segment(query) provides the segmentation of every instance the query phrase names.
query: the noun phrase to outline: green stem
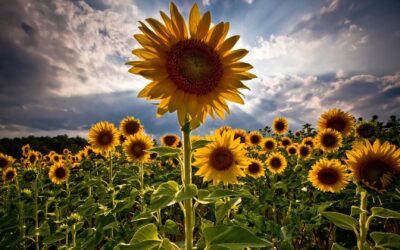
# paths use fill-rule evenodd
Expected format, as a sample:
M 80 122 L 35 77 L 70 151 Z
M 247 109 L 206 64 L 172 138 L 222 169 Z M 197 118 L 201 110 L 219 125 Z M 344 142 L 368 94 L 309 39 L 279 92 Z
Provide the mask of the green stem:
M 144 167 L 142 162 L 139 163 L 140 179 L 140 183 L 142 191 L 143 193 L 144 187 Z
M 76 225 L 75 222 L 72 226 L 72 233 L 71 231 L 72 237 L 72 247 L 75 248 L 76 246 Z
M 38 250 L 40 249 L 39 244 L 39 226 L 38 209 L 38 182 L 37 177 L 36 177 L 34 185 L 34 208 L 35 226 L 35 242 L 36 250 Z
M 190 129 L 183 129 L 183 139 L 184 161 L 184 190 L 187 191 L 189 187 L 192 183 L 192 177 L 191 156 L 191 152 Z M 193 228 L 194 216 L 192 206 L 192 199 L 184 200 L 184 204 L 185 212 L 184 210 L 185 230 L 185 242 L 186 250 L 193 250 Z
M 367 230 L 367 192 L 365 191 L 361 191 L 360 196 L 360 206 L 361 212 L 359 218 L 360 234 L 358 245 L 358 249 L 360 250 L 364 250 L 364 246 L 366 242 L 368 228 Z

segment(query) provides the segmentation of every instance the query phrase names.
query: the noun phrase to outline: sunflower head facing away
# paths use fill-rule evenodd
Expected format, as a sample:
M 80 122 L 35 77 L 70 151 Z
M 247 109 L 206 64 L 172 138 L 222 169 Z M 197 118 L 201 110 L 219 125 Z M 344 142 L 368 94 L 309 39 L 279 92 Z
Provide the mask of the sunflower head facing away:
M 240 138 L 238 139 L 240 139 L 240 143 L 246 144 L 247 142 L 248 144 L 247 132 L 245 130 L 241 129 L 234 129 L 233 131 L 234 135 L 234 139 Z
M 127 137 L 131 135 L 135 135 L 137 133 L 143 132 L 144 129 L 143 128 L 139 119 L 136 119 L 132 116 L 122 119 L 120 123 L 120 131 L 123 136 Z
M 338 192 L 345 188 L 349 181 L 349 175 L 346 170 L 346 167 L 341 164 L 340 161 L 336 160 L 321 159 L 313 165 L 311 170 L 310 170 L 308 175 L 308 179 L 316 189 L 325 192 Z
M 275 134 L 280 134 L 278 135 L 285 134 L 288 130 L 288 122 L 286 118 L 282 117 L 277 117 L 273 120 L 272 127 L 272 128 Z
M 340 133 L 338 131 L 331 129 L 328 129 L 330 128 L 319 131 L 315 138 L 316 143 L 319 147 L 321 149 L 326 152 L 332 152 L 338 150 L 342 145 L 342 137 Z
M 178 135 L 174 134 L 167 134 L 163 136 L 160 139 L 162 145 L 172 147 L 176 147 L 180 141 L 180 137 Z
M 48 175 L 52 183 L 60 185 L 61 184 L 68 180 L 70 172 L 68 167 L 61 162 L 58 162 L 51 166 Z
M 13 157 L 0 153 L 0 171 L 9 167 L 12 167 L 12 165 L 14 162 L 15 161 Z
M 318 121 L 318 130 L 321 130 L 329 128 L 333 129 L 341 133 L 343 137 L 347 136 L 350 133 L 354 126 L 354 120 L 352 116 L 350 114 L 339 109 L 331 109 L 321 115 Z
M 153 147 L 153 143 L 151 137 L 143 133 L 140 133 L 133 136 L 129 136 L 126 141 L 122 144 L 125 153 L 128 159 L 129 160 L 135 162 L 140 162 L 144 163 L 149 161 L 150 159 L 150 154 L 147 150 L 151 149 Z
M 379 192 L 384 192 L 389 186 L 392 181 L 400 172 L 400 149 L 388 142 L 381 143 L 378 139 L 372 144 L 367 140 L 354 144 L 353 149 L 346 152 L 348 160 L 346 161 L 348 166 L 352 172 L 353 177 L 358 183 L 362 183 L 368 187 Z
M 167 112 L 177 112 L 179 123 L 183 126 L 188 118 L 193 126 L 197 126 L 205 120 L 208 113 L 213 119 L 217 115 L 223 120 L 225 113 L 229 113 L 227 101 L 243 104 L 244 102 L 238 89 L 248 88 L 241 81 L 250 80 L 256 76 L 248 72 L 253 66 L 239 61 L 249 52 L 243 49 L 232 50 L 240 36 L 226 37 L 229 30 L 229 23 L 222 22 L 211 27 L 211 15 L 209 11 L 201 15 L 197 4 L 193 5 L 189 15 L 189 20 L 187 24 L 175 5 L 171 1 L 170 8 L 170 16 L 161 11 L 163 22 L 150 18 L 146 19 L 148 25 L 140 21 L 142 34 L 133 35 L 143 48 L 135 49 L 131 52 L 140 59 L 127 63 L 133 67 L 128 72 L 139 75 L 151 81 L 137 96 L 151 100 L 159 100 L 157 116 L 161 116 Z
M 240 139 L 234 139 L 234 135 L 232 131 L 226 131 L 221 134 L 217 133 L 213 136 L 207 136 L 206 139 L 213 142 L 208 144 L 204 147 L 196 150 L 194 153 L 195 162 L 192 164 L 200 169 L 195 174 L 195 175 L 204 177 L 204 181 L 212 181 L 215 186 L 222 181 L 225 184 L 233 184 L 238 182 L 237 177 L 245 176 L 243 169 L 247 168 L 248 162 L 246 155 L 246 151 L 244 148 L 244 144 L 240 143 Z
M 248 142 L 250 146 L 257 146 L 261 144 L 263 140 L 263 136 L 260 132 L 256 131 L 253 131 L 248 134 Z
M 266 161 L 267 162 L 267 166 L 270 172 L 274 174 L 282 174 L 286 168 L 287 167 L 287 163 L 286 159 L 282 154 L 278 152 L 275 152 L 270 154 Z
M 88 137 L 89 138 L 89 142 L 92 148 L 96 153 L 100 153 L 101 154 L 109 152 L 115 148 L 119 143 L 119 133 L 112 123 L 106 122 L 100 122 L 91 127 Z
M 265 175 L 265 172 L 264 167 L 261 161 L 257 159 L 252 159 L 254 158 L 250 159 L 249 158 L 249 162 L 245 171 L 247 175 L 252 177 L 252 178 L 256 179 Z
M 267 152 L 271 152 L 277 147 L 277 143 L 275 139 L 271 137 L 267 137 L 269 138 L 265 138 L 262 143 L 263 150 Z
M 357 136 L 361 138 L 368 139 L 374 136 L 377 129 L 375 124 L 371 122 L 362 122 L 357 126 L 355 131 L 356 131 Z

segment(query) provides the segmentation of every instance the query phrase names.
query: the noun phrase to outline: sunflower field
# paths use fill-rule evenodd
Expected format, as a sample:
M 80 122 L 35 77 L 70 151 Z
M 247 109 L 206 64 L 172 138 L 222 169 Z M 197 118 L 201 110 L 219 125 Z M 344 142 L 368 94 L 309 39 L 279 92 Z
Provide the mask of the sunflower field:
M 230 112 L 227 101 L 245 104 L 240 90 L 248 87 L 241 82 L 257 77 L 249 72 L 251 65 L 240 61 L 248 52 L 243 49 L 232 50 L 240 36 L 227 37 L 229 22 L 222 22 L 212 26 L 210 12 L 201 14 L 196 3 L 190 11 L 188 24 L 172 2 L 169 16 L 161 11 L 162 22 L 152 18 L 145 19 L 148 24 L 140 22 L 140 33 L 134 36 L 141 46 L 131 52 L 140 60 L 128 62 L 130 72 L 152 81 L 137 96 L 158 102 L 157 116 L 161 117 L 167 112 L 176 112 L 182 135 L 166 134 L 159 138 L 150 136 L 138 118 L 131 116 L 124 118 L 118 126 L 105 120 L 94 124 L 88 134 L 88 145 L 78 151 L 67 149 L 45 154 L 27 144 L 21 148 L 22 156 L 19 160 L 0 152 L 0 166 L 2 179 L 0 197 L 0 249 L 158 249 L 162 250 L 193 249 L 221 250 L 234 249 L 354 249 L 363 250 L 400 249 L 400 120 L 393 116 L 385 123 L 379 121 L 377 115 L 369 119 L 357 118 L 342 109 L 333 108 L 321 114 L 315 128 L 308 124 L 296 132 L 292 132 L 287 117 L 277 117 L 263 129 L 251 131 L 223 126 L 205 135 L 196 134 L 196 130 L 208 117 L 224 119 L 224 115 Z

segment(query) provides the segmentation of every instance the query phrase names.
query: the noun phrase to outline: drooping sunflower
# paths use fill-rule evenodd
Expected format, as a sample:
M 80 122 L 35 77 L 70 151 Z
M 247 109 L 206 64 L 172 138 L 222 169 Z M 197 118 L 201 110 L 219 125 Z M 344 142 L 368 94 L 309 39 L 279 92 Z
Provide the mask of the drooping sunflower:
M 246 155 L 245 145 L 241 143 L 239 139 L 234 139 L 234 135 L 232 131 L 226 131 L 221 134 L 217 133 L 212 136 L 206 136 L 207 140 L 212 141 L 204 147 L 197 150 L 194 153 L 195 162 L 192 164 L 200 169 L 195 174 L 195 175 L 204 177 L 204 181 L 212 181 L 215 186 L 222 181 L 225 184 L 233 184 L 238 182 L 237 177 L 245 176 L 243 169 L 247 168 L 248 162 Z
M 312 148 L 309 146 L 304 144 L 300 144 L 302 145 L 299 145 L 297 149 L 297 153 L 298 157 L 302 159 L 306 159 L 310 157 L 312 152 Z
M 149 161 L 150 157 L 150 153 L 146 151 L 153 147 L 153 143 L 151 137 L 143 133 L 138 133 L 140 134 L 136 134 L 133 136 L 129 136 L 125 142 L 122 144 L 123 148 L 128 160 L 135 162 L 140 162 L 144 163 Z
M 172 147 L 176 147 L 180 141 L 180 137 L 178 135 L 174 134 L 167 134 L 163 136 L 160 139 L 162 145 Z
M 292 140 L 288 137 L 286 136 L 282 138 L 280 142 L 283 147 L 286 147 L 291 145 L 292 144 Z
M 283 134 L 287 132 L 288 130 L 288 122 L 286 118 L 282 117 L 277 117 L 273 120 L 272 127 L 272 128 L 275 134 Z
M 248 144 L 247 132 L 245 130 L 241 129 L 234 129 L 233 131 L 234 135 L 234 139 L 240 138 L 238 139 L 240 139 L 240 143 L 246 144 L 247 142 Z
M 262 163 L 260 160 L 252 158 L 253 159 L 249 159 L 249 162 L 245 171 L 247 175 L 252 177 L 252 178 L 256 179 L 265 175 L 265 171 Z
M 16 168 L 12 167 L 9 167 L 5 168 L 2 172 L 3 181 L 5 182 L 9 182 L 13 181 L 16 176 L 17 176 L 17 172 Z
M 375 133 L 377 129 L 375 124 L 371 122 L 361 122 L 356 128 L 356 132 L 357 136 L 361 138 L 368 139 L 375 135 Z
M 157 115 L 162 117 L 167 111 L 172 112 L 177 111 L 179 123 L 183 126 L 188 117 L 192 125 L 196 126 L 204 122 L 208 113 L 214 119 L 216 114 L 223 119 L 225 112 L 229 113 L 229 108 L 226 101 L 230 101 L 243 104 L 244 102 L 238 89 L 248 88 L 241 81 L 250 80 L 257 76 L 247 72 L 253 66 L 239 61 L 249 52 L 243 49 L 231 50 L 238 40 L 240 36 L 233 36 L 226 39 L 230 24 L 222 22 L 210 28 L 211 22 L 211 13 L 207 12 L 201 16 L 198 6 L 194 4 L 190 12 L 188 26 L 175 5 L 171 1 L 170 8 L 171 18 L 161 11 L 163 23 L 151 18 L 146 19 L 151 29 L 144 23 L 140 22 L 141 26 L 138 28 L 144 33 L 133 36 L 144 47 L 131 52 L 141 60 L 127 63 L 133 67 L 128 72 L 140 75 L 152 81 L 137 96 L 151 100 L 160 100 Z
M 106 122 L 100 122 L 91 127 L 88 137 L 89 138 L 89 142 L 93 150 L 97 153 L 103 154 L 108 152 L 114 149 L 119 143 L 119 133 L 112 123 Z
M 260 132 L 256 131 L 253 131 L 248 134 L 248 144 L 252 146 L 257 146 L 261 144 L 263 140 L 263 136 Z
M 22 149 L 22 154 L 23 156 L 27 156 L 30 150 L 30 146 L 31 145 L 27 144 L 23 146 L 22 145 L 21 151 Z
M 131 135 L 136 135 L 134 134 L 140 133 L 144 131 L 144 129 L 139 119 L 136 119 L 132 116 L 131 116 L 124 118 L 120 123 L 120 131 L 123 136 L 127 137 Z
M 275 139 L 271 137 L 268 137 L 267 139 L 266 137 L 262 143 L 262 147 L 264 151 L 269 152 L 273 151 L 277 146 L 277 143 Z
M 354 126 L 354 120 L 352 116 L 350 114 L 339 109 L 331 109 L 322 114 L 319 119 L 318 122 L 317 127 L 318 125 L 318 130 L 322 130 L 328 128 L 334 129 L 335 130 L 341 133 L 343 137 L 347 136 L 350 133 Z
M 388 142 L 381 143 L 378 139 L 372 144 L 367 140 L 354 144 L 353 149 L 346 152 L 347 158 L 346 162 L 352 173 L 353 177 L 356 181 L 365 185 L 379 192 L 384 192 L 389 186 L 392 181 L 400 172 L 400 150 Z
M 297 153 L 297 147 L 295 145 L 291 145 L 287 147 L 286 150 L 289 155 L 296 155 Z
M 340 133 L 338 131 L 331 129 L 328 129 L 330 128 L 319 131 L 315 138 L 315 141 L 319 148 L 326 152 L 332 152 L 338 150 L 342 145 L 342 137 Z
M 70 172 L 68 167 L 62 162 L 57 162 L 52 165 L 49 171 L 48 175 L 52 183 L 57 184 L 59 185 L 68 180 Z
M 303 144 L 307 145 L 312 149 L 315 147 L 314 142 L 314 138 L 312 137 L 305 137 L 307 138 L 303 138 L 301 144 Z
M 287 162 L 285 157 L 280 153 L 279 152 L 275 152 L 270 154 L 266 161 L 269 171 L 274 174 L 279 174 L 283 173 L 287 166 Z
M 6 155 L 2 153 L 0 153 L 0 171 L 5 169 L 9 167 L 12 167 L 12 165 L 14 162 L 15 161 L 13 157 Z
M 316 189 L 325 192 L 330 192 L 334 193 L 340 191 L 346 187 L 349 181 L 349 175 L 346 170 L 346 167 L 341 164 L 339 160 L 334 159 L 332 160 L 325 159 L 321 159 L 313 165 L 311 170 L 310 170 L 308 175 L 308 179 Z

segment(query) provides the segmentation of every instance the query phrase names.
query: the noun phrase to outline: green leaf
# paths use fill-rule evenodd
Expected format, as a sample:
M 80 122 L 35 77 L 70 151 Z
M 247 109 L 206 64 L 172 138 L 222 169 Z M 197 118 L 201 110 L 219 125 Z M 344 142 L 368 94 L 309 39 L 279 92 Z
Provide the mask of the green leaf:
M 172 220 L 169 219 L 168 218 L 163 227 L 164 232 L 165 232 L 172 235 L 181 235 L 181 232 L 177 223 Z
M 215 212 L 216 222 L 217 224 L 223 221 L 228 212 L 232 207 L 237 205 L 241 202 L 241 198 L 235 198 L 227 201 L 219 200 L 216 201 L 215 206 Z
M 164 146 L 162 147 L 155 147 L 148 150 L 146 151 L 150 152 L 154 152 L 158 154 L 158 155 L 162 157 L 163 156 L 175 156 L 181 153 L 181 149 L 180 148 L 176 148 Z
M 391 210 L 379 207 L 374 207 L 372 208 L 371 209 L 372 215 L 376 217 L 382 218 L 393 219 L 400 219 L 400 213 L 396 211 Z
M 63 233 L 54 233 L 56 234 L 48 235 L 50 236 L 44 238 L 43 243 L 47 244 L 49 245 L 61 240 L 63 240 L 65 238 L 65 234 Z
M 214 202 L 219 199 L 226 197 L 241 197 L 250 198 L 254 199 L 254 198 L 247 190 L 237 191 L 228 190 L 222 189 L 217 189 L 208 194 L 205 192 L 201 190 L 198 191 L 198 197 L 199 197 L 198 201 L 203 204 L 206 204 Z
M 351 206 L 351 216 L 359 216 L 357 215 L 361 214 L 362 210 L 361 211 L 360 207 L 355 206 Z
M 372 232 L 370 235 L 372 239 L 373 239 L 375 243 L 375 247 L 380 247 L 386 249 L 396 250 L 400 250 L 400 235 L 395 234 L 391 233 L 377 232 Z
M 347 230 L 351 230 L 351 231 L 355 230 L 358 223 L 357 220 L 352 217 L 341 213 L 333 212 L 322 212 L 321 214 L 328 219 L 338 227 Z
M 276 190 L 281 189 L 285 192 L 287 192 L 288 189 L 286 184 L 284 182 L 280 181 L 278 182 L 277 182 L 273 185 L 273 189 Z
M 331 250 L 349 250 L 347 248 L 343 247 L 340 245 L 336 243 L 334 243 L 331 248 Z
M 255 235 L 247 229 L 239 226 L 227 226 L 223 225 L 223 226 L 208 227 L 204 229 L 204 236 L 206 243 L 206 249 L 241 249 L 247 247 L 265 247 L 270 250 L 273 247 L 272 243 L 266 240 L 260 238 Z
M 172 205 L 176 202 L 175 198 L 179 191 L 179 184 L 174 181 L 167 181 L 169 182 L 162 183 L 157 189 L 151 196 L 150 203 L 150 207 L 152 210 L 156 210 Z
M 178 202 L 193 198 L 197 193 L 198 191 L 197 186 L 194 184 L 190 184 L 185 192 L 185 190 L 178 191 L 180 192 L 176 195 L 176 202 Z
M 157 226 L 153 224 L 148 224 L 139 228 L 135 233 L 132 238 L 130 242 L 130 244 L 135 244 L 140 243 L 146 241 L 161 241 L 161 240 L 158 235 Z
M 201 148 L 214 141 L 204 140 L 199 140 L 194 142 L 193 141 L 192 147 L 192 151 L 196 150 L 197 149 Z

